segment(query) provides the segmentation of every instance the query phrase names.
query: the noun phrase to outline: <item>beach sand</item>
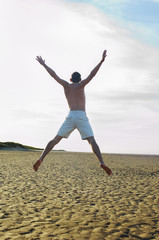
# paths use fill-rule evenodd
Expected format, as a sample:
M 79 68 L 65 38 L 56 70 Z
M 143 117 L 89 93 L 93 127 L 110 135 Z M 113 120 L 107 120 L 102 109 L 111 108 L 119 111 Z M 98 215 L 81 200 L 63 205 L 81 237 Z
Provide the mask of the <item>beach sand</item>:
M 117 155 L 103 154 L 105 163 L 113 170 L 113 176 L 108 176 L 100 166 L 95 156 L 91 153 L 55 152 L 51 152 L 46 158 L 40 167 L 38 172 L 34 172 L 32 166 L 39 157 L 40 152 L 5 151 L 0 151 L 0 239 L 16 239 L 21 240 L 25 239 L 64 240 L 86 240 L 90 239 L 95 240 L 111 240 L 130 239 L 134 240 L 139 239 L 144 240 L 155 239 L 159 239 L 159 156 Z

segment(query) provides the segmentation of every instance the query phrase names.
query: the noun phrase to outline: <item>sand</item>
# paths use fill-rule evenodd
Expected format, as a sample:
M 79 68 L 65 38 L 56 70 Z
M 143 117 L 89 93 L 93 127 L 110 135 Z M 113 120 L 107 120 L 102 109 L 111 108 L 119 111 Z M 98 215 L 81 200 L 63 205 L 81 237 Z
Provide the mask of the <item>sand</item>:
M 5 151 L 0 151 L 0 157 L 0 239 L 14 239 L 21 240 L 25 239 L 64 240 L 82 240 L 86 239 L 99 240 L 142 239 L 140 240 L 159 239 L 159 157 L 155 156 L 111 155 L 104 154 L 104 161 L 112 168 L 113 176 L 108 176 L 100 166 L 96 158 L 92 153 L 53 152 L 49 154 L 37 172 L 33 172 L 32 166 L 40 155 L 40 152 Z

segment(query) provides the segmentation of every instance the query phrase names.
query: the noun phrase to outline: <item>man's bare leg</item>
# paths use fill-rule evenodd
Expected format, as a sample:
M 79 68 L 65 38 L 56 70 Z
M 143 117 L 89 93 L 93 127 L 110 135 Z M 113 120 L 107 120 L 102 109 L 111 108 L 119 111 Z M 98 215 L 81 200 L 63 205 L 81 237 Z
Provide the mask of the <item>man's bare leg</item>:
M 111 175 L 112 173 L 111 169 L 106 166 L 103 160 L 99 147 L 96 142 L 94 138 L 95 137 L 90 137 L 86 139 L 88 140 L 88 141 L 91 146 L 93 151 L 97 157 L 100 163 L 100 165 L 105 171 L 108 175 Z
M 52 150 L 57 143 L 59 143 L 62 138 L 62 137 L 57 135 L 55 138 L 48 143 L 41 156 L 40 157 L 33 166 L 33 168 L 36 172 L 37 171 L 46 155 Z

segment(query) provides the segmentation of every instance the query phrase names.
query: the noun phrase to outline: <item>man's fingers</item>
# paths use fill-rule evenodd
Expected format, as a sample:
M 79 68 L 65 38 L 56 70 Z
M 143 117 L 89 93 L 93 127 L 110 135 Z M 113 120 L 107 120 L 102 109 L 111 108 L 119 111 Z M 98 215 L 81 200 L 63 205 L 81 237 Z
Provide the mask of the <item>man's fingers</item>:
M 37 56 L 36 59 L 38 61 L 43 61 L 43 60 L 41 56 Z
M 105 58 L 107 55 L 106 56 L 107 50 L 104 50 L 103 53 L 102 58 L 104 62 Z
M 104 50 L 103 55 L 104 56 L 106 56 L 107 52 L 107 50 Z
M 43 65 L 44 63 L 45 65 L 45 60 L 43 60 L 41 56 L 37 56 L 36 59 L 39 63 Z

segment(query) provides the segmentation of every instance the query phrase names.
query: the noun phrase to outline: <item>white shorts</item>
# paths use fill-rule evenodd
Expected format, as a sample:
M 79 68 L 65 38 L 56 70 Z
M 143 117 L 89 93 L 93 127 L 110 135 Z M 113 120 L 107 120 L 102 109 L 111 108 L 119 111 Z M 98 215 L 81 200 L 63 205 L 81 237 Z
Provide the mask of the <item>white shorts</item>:
M 68 138 L 72 131 L 73 132 L 77 128 L 80 133 L 81 137 L 83 140 L 89 137 L 93 137 L 94 136 L 93 131 L 91 127 L 85 111 L 75 110 L 71 111 L 70 111 L 64 122 L 59 130 L 57 134 L 58 135 L 65 138 Z

